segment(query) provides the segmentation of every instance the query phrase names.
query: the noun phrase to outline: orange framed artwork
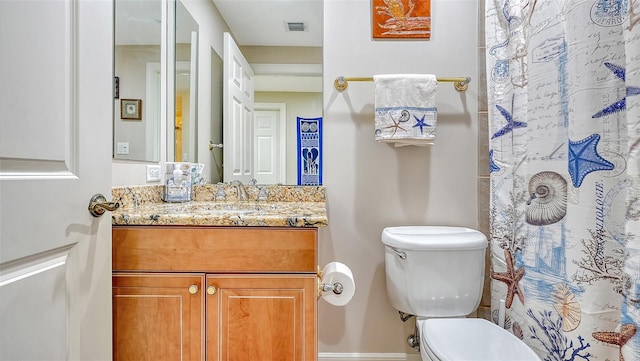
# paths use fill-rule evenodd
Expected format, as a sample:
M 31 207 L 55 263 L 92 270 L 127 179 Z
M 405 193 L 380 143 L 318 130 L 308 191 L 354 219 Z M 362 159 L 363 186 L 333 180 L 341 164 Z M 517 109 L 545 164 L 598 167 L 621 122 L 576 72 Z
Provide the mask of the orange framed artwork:
M 391 38 L 416 38 L 429 39 L 431 34 L 431 21 L 430 4 L 431 0 L 372 0 L 372 30 L 374 39 Z

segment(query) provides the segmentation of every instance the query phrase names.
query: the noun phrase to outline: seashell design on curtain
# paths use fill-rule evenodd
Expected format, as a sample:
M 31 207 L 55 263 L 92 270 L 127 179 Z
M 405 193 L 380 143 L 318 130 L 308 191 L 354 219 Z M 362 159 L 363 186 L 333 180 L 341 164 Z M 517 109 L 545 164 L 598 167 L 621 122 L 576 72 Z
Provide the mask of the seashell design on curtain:
M 563 219 L 566 213 L 567 203 L 567 182 L 563 176 L 555 172 L 547 171 L 543 171 L 532 176 L 529 181 L 529 190 L 530 198 L 526 204 L 526 223 L 533 225 L 543 226 L 555 223 Z
M 523 340 L 545 360 L 640 360 L 640 179 L 640 0 L 485 0 L 486 69 L 488 93 L 491 197 L 490 229 L 492 313 L 496 319 L 501 298 L 507 301 L 505 327 Z

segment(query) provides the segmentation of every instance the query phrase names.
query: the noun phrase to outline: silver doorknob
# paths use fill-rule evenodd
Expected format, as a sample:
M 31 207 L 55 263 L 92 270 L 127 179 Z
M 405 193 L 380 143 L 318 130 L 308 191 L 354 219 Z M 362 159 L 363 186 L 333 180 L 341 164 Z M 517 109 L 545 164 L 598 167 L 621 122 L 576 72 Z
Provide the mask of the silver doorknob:
M 89 204 L 88 209 L 92 216 L 99 217 L 105 213 L 105 211 L 113 211 L 119 208 L 119 203 L 115 202 L 107 202 L 106 198 L 101 194 L 95 194 L 91 199 Z
M 193 295 L 197 293 L 199 288 L 198 287 L 197 285 L 192 285 L 188 288 L 188 292 Z
M 207 294 L 212 295 L 213 295 L 217 292 L 217 288 L 214 286 L 209 286 L 207 289 Z

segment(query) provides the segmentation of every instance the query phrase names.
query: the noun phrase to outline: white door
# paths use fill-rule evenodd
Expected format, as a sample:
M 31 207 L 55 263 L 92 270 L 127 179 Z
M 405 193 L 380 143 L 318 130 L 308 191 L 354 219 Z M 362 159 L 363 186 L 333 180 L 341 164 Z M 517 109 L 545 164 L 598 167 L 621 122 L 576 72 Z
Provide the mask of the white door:
M 226 182 L 237 179 L 245 183 L 253 178 L 253 138 L 254 74 L 249 64 L 228 32 L 224 34 L 223 107 L 223 178 Z
M 286 176 L 286 104 L 282 103 L 255 103 L 254 114 L 254 176 L 258 184 L 285 184 Z
M 0 222 L 0 360 L 111 360 L 111 220 L 109 214 L 95 219 L 87 210 L 90 198 L 96 193 L 102 193 L 110 200 L 111 174 L 113 51 L 113 3 L 109 1 L 81 0 L 2 0 L 0 4 L 0 80 Z
M 278 111 L 268 110 L 255 110 L 254 121 L 254 176 L 258 184 L 274 184 L 279 182 L 278 178 L 280 165 L 276 156 L 279 147 L 278 145 L 277 130 L 278 125 L 277 120 L 279 118 Z

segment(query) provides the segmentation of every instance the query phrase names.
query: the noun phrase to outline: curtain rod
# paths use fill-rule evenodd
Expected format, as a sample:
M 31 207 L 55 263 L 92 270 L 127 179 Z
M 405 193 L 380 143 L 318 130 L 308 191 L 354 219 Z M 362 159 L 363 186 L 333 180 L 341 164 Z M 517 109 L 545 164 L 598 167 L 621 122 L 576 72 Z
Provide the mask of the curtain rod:
M 457 91 L 462 92 L 466 91 L 470 82 L 471 82 L 471 78 L 467 76 L 468 77 L 457 77 L 441 78 L 437 78 L 437 82 L 454 82 L 453 86 Z M 338 76 L 334 82 L 334 86 L 337 91 L 341 92 L 347 89 L 348 85 L 348 81 L 373 81 L 373 77 L 348 77 Z

